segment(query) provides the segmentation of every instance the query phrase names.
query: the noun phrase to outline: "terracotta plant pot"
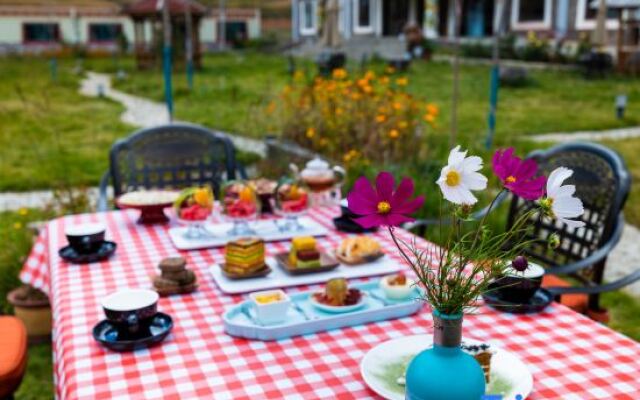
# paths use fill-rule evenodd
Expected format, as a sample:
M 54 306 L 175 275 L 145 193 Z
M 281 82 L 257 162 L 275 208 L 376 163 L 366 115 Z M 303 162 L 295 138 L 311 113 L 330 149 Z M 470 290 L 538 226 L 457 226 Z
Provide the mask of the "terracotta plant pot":
M 21 320 L 26 327 L 29 341 L 30 344 L 49 342 L 51 336 L 52 322 L 51 310 L 49 301 L 43 293 L 26 285 L 12 290 L 7 296 L 7 300 L 13 305 L 15 316 Z

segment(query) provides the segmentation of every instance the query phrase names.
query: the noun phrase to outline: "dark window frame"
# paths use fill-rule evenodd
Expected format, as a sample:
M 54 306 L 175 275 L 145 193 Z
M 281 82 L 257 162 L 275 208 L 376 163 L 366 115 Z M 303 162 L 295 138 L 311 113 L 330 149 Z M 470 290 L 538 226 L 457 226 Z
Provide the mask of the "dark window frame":
M 92 44 L 112 44 L 118 42 L 118 37 L 123 31 L 123 24 L 119 22 L 92 22 L 87 25 L 87 32 L 88 42 Z M 100 40 L 95 37 L 95 32 L 92 31 L 92 28 L 96 26 L 116 26 L 116 33 L 113 39 L 105 40 Z
M 60 31 L 60 24 L 57 22 L 22 22 L 22 37 L 23 43 L 28 44 L 55 44 L 60 43 L 61 38 Z M 53 26 L 53 38 L 50 40 L 44 40 L 30 39 L 28 36 L 28 27 L 34 25 L 44 25 Z

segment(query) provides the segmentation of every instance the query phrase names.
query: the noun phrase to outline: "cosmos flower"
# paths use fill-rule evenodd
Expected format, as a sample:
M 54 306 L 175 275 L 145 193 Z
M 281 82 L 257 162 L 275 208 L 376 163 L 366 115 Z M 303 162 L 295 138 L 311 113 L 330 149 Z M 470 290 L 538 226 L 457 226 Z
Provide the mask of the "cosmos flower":
M 437 181 L 445 199 L 455 204 L 463 205 L 472 205 L 476 203 L 477 199 L 472 193 L 472 191 L 484 190 L 487 186 L 487 178 L 478 172 L 482 167 L 482 158 L 475 156 L 466 157 L 467 151 L 460 151 L 460 145 L 450 151 L 447 165 L 441 171 L 440 177 Z
M 509 148 L 506 150 L 499 150 L 494 154 L 492 162 L 495 175 L 502 181 L 504 187 L 516 195 L 528 200 L 536 200 L 543 196 L 546 179 L 544 176 L 536 176 L 538 168 L 537 163 L 531 159 L 524 160 L 514 155 L 514 148 Z
M 573 220 L 583 214 L 584 210 L 582 201 L 574 195 L 576 189 L 574 185 L 561 185 L 564 181 L 573 175 L 573 170 L 563 167 L 559 167 L 551 172 L 547 181 L 546 190 L 547 193 L 545 198 L 541 200 L 542 208 L 551 216 L 564 223 L 570 228 L 579 228 L 585 226 L 585 222 Z
M 347 197 L 349 210 L 361 217 L 354 220 L 365 229 L 380 226 L 398 226 L 403 223 L 414 221 L 409 215 L 418 210 L 424 204 L 424 196 L 419 196 L 411 200 L 414 190 L 414 185 L 411 179 L 403 178 L 396 189 L 395 180 L 390 172 L 380 172 L 376 179 L 376 188 L 374 189 L 366 177 L 360 177 Z

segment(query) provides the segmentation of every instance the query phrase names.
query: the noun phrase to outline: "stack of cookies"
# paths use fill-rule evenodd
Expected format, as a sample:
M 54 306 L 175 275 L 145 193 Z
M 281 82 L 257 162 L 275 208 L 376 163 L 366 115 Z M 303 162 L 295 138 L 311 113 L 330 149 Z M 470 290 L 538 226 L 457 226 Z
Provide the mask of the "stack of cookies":
M 153 285 L 155 289 L 161 296 L 165 296 L 173 294 L 185 294 L 194 291 L 197 287 L 197 281 L 195 273 L 191 270 L 186 268 L 186 260 L 181 257 L 173 257 L 163 259 L 158 266 L 162 274 L 153 278 Z

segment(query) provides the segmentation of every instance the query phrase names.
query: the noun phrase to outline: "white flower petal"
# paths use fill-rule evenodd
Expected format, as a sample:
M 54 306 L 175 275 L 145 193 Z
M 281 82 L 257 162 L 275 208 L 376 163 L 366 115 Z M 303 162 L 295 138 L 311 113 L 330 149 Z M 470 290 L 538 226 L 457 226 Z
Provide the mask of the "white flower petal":
M 486 189 L 488 180 L 485 176 L 479 173 L 475 172 L 470 173 L 466 172 L 462 176 L 462 181 L 464 186 L 465 186 L 470 190 L 482 190 Z
M 457 146 L 453 149 L 452 149 L 449 155 L 448 160 L 448 166 L 458 168 L 456 167 L 460 166 L 464 159 L 466 155 L 466 151 L 460 151 L 460 146 Z
M 547 193 L 549 197 L 554 197 L 557 189 L 561 186 L 564 181 L 569 178 L 573 174 L 573 170 L 571 170 L 565 167 L 559 167 L 551 172 L 547 180 Z
M 478 171 L 482 168 L 482 164 L 483 162 L 481 158 L 477 156 L 471 156 L 466 158 L 465 158 L 462 163 L 462 167 L 461 169 L 465 172 L 473 172 Z
M 584 227 L 586 224 L 582 221 L 576 221 L 563 218 L 561 218 L 557 219 L 561 222 L 566 224 L 568 228 L 573 229 Z
M 477 172 L 482 168 L 482 158 L 475 156 L 466 157 L 467 151 L 460 151 L 460 146 L 456 146 L 449 154 L 448 165 L 442 168 L 440 176 L 436 182 L 440 187 L 445 199 L 455 204 L 462 204 L 473 205 L 478 201 L 471 191 L 482 190 L 487 187 L 487 178 L 483 175 Z M 454 170 L 459 176 L 459 180 L 455 186 L 449 186 L 447 183 L 447 175 Z

